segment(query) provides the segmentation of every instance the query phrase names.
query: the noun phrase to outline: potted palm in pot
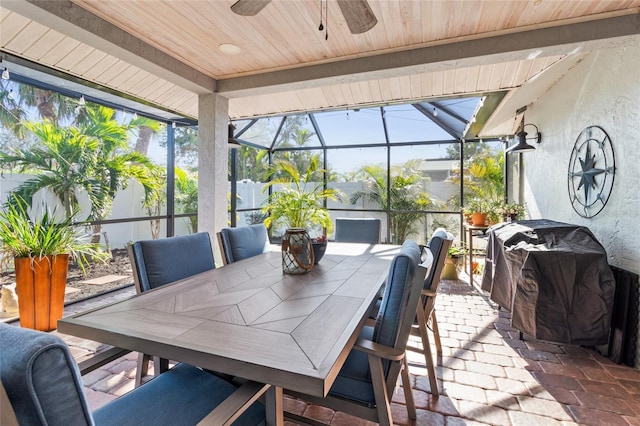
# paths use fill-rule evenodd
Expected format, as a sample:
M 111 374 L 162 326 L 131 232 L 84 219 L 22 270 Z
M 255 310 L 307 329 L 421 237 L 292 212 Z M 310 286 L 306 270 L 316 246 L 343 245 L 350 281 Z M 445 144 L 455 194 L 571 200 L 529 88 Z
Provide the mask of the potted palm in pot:
M 0 213 L 0 258 L 4 265 L 13 259 L 15 270 L 20 322 L 22 327 L 31 328 L 43 331 L 49 331 L 57 328 L 57 320 L 62 317 L 64 306 L 64 297 L 69 259 L 75 259 L 84 272 L 89 257 L 95 260 L 105 260 L 105 253 L 100 251 L 95 244 L 87 243 L 72 225 L 72 216 L 58 221 L 54 213 L 43 206 L 41 214 L 32 218 L 28 212 L 26 200 L 13 196 Z
M 324 177 L 325 169 L 321 168 L 319 155 L 314 155 L 309 158 L 307 166 L 302 171 L 294 162 L 284 159 L 275 161 L 269 168 L 267 172 L 268 181 L 263 187 L 263 192 L 269 188 L 278 185 L 277 190 L 272 193 L 262 211 L 268 215 L 263 223 L 272 230 L 283 227 L 287 229 L 303 229 L 313 237 L 314 263 L 318 262 L 326 247 L 326 234 L 334 228 L 330 215 L 324 205 L 326 200 L 342 201 L 344 197 L 343 193 L 335 188 L 324 188 Z

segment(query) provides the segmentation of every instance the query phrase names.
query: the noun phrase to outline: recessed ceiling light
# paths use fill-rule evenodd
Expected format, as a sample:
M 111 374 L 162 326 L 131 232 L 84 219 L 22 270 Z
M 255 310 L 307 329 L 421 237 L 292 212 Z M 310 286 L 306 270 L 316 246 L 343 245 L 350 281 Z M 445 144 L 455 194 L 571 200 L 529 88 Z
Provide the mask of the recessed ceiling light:
M 236 45 L 228 43 L 223 43 L 225 44 L 220 44 L 218 48 L 223 53 L 229 55 L 237 55 L 241 53 L 242 52 L 241 48 Z

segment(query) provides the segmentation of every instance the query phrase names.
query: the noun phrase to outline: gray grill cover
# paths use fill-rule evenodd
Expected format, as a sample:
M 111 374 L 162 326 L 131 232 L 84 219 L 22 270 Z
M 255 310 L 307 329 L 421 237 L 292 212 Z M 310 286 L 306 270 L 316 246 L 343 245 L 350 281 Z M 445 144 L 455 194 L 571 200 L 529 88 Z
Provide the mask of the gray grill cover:
M 490 299 L 512 312 L 512 326 L 532 337 L 553 342 L 591 346 L 607 344 L 609 337 L 615 288 L 614 276 L 608 264 L 605 250 L 588 228 L 543 219 L 500 224 L 491 228 L 487 247 L 486 264 L 482 281 L 482 289 L 490 293 Z

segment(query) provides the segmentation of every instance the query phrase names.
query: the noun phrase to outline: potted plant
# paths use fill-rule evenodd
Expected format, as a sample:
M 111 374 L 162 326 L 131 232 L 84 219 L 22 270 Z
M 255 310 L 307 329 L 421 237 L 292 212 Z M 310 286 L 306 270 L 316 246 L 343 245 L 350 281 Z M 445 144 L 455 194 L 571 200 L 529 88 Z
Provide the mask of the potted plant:
M 515 202 L 510 203 L 505 203 L 502 208 L 502 212 L 505 221 L 511 221 L 520 220 L 525 217 L 525 206 Z
M 487 222 L 487 213 L 489 209 L 489 203 L 483 199 L 479 198 L 473 198 L 468 204 L 467 208 L 471 213 L 472 225 L 477 226 L 485 226 Z
M 24 199 L 13 196 L 0 213 L 0 255 L 3 263 L 14 261 L 20 320 L 21 326 L 49 332 L 57 327 L 57 320 L 62 317 L 64 305 L 64 297 L 69 259 L 75 259 L 84 272 L 89 256 L 96 260 L 104 260 L 106 253 L 100 251 L 95 245 L 85 241 L 72 225 L 72 216 L 60 221 L 56 220 L 55 213 L 43 206 L 41 214 L 37 217 L 31 217 L 27 211 L 27 204 Z
M 447 252 L 447 256 L 445 260 L 445 263 L 441 277 L 444 279 L 457 280 L 458 278 L 458 273 L 462 266 L 465 254 L 467 252 L 465 248 L 461 246 L 454 246 L 452 245 Z
M 318 252 L 320 257 L 324 253 L 322 246 L 326 247 L 326 234 L 331 232 L 333 228 L 332 220 L 323 203 L 327 200 L 342 201 L 344 197 L 343 193 L 335 188 L 324 188 L 324 177 L 325 169 L 321 169 L 319 155 L 313 155 L 309 160 L 306 169 L 301 170 L 292 162 L 284 159 L 275 161 L 269 168 L 267 172 L 268 181 L 263 187 L 263 192 L 275 185 L 280 185 L 270 196 L 262 210 L 263 213 L 268 214 L 264 222 L 266 226 L 272 230 L 282 227 L 289 229 L 305 229 L 312 237 L 314 244 L 314 252 Z

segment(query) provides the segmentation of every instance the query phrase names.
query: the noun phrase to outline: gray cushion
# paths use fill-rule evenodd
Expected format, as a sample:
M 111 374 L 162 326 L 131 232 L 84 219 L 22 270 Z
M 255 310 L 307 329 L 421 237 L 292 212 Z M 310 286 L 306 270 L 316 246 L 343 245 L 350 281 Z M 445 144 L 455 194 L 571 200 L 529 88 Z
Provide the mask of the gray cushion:
M 228 263 L 231 263 L 270 251 L 270 244 L 267 230 L 264 224 L 257 224 L 243 227 L 231 228 L 223 228 L 220 232 L 224 252 Z
M 381 223 L 380 219 L 374 218 L 337 218 L 336 222 L 335 241 L 342 242 L 364 243 L 375 244 L 380 243 L 380 233 Z
M 364 327 L 359 337 L 388 346 L 403 349 L 406 345 L 406 341 L 399 341 L 401 323 L 408 308 L 415 312 L 416 306 L 407 306 L 412 288 L 411 283 L 421 261 L 421 249 L 415 241 L 409 240 L 402 245 L 400 252 L 395 256 L 390 265 L 383 296 L 377 318 L 375 328 L 369 327 Z M 330 391 L 330 394 L 360 402 L 369 406 L 375 406 L 375 399 L 371 380 L 367 355 L 357 350 L 352 350 L 348 356 Z M 386 376 L 389 369 L 389 361 L 382 361 Z
M 140 282 L 141 291 L 145 291 L 215 268 L 210 236 L 207 232 L 198 233 L 155 240 L 138 241 L 131 246 Z

